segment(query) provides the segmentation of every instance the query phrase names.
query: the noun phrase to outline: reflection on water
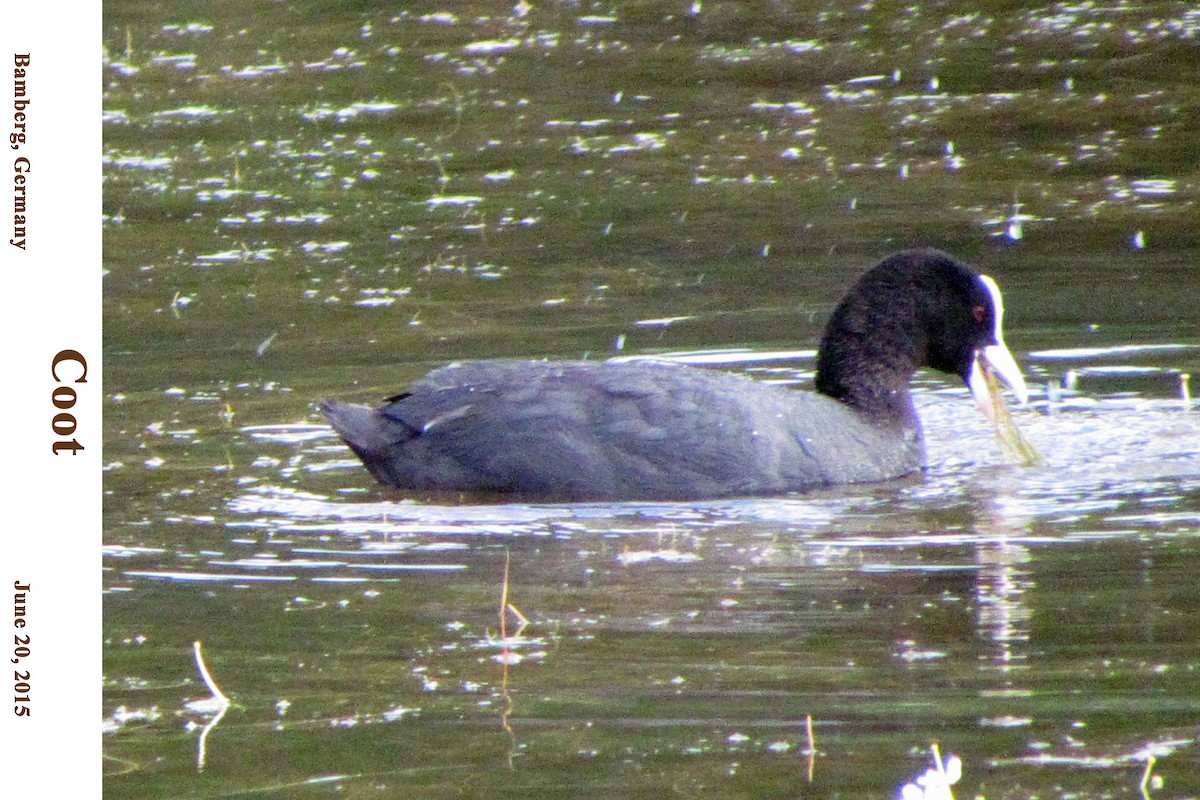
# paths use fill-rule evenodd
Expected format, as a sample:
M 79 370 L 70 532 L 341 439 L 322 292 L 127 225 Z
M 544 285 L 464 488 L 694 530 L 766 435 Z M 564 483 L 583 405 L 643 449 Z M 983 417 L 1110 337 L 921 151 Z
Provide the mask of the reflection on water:
M 959 797 L 1191 797 L 1200 792 L 1195 681 L 1200 640 L 1200 415 L 1186 376 L 1200 374 L 1197 296 L 1195 8 L 1169 3 L 897 8 L 873 3 L 431 3 L 418 8 L 214 5 L 185 14 L 120 0 L 105 5 L 105 793 L 113 797 L 406 795 L 897 797 L 906 782 L 929 792 L 960 759 Z M 1010 465 L 962 387 L 918 376 L 931 465 L 925 476 L 788 497 L 711 502 L 548 505 L 485 497 L 403 495 L 378 487 L 312 409 L 326 395 L 381 399 L 443 362 L 466 357 L 665 357 L 807 389 L 823 320 L 852 278 L 886 252 L 921 243 L 943 247 L 981 266 L 1005 288 L 1009 341 L 1035 391 L 1015 420 L 1045 458 L 1036 468 Z M 219 720 L 194 661 L 194 641 L 231 704 Z
M 548 505 L 399 498 L 368 485 L 327 428 L 308 424 L 246 427 L 240 437 L 261 455 L 236 472 L 223 508 L 211 514 L 165 516 L 191 533 L 168 548 L 108 545 L 109 626 L 143 637 L 119 646 L 112 663 L 138 664 L 137 648 L 168 646 L 178 624 L 228 648 L 230 684 L 240 708 L 209 739 L 209 772 L 223 735 L 245 748 L 269 747 L 256 722 L 343 755 L 360 740 L 329 743 L 321 730 L 408 724 L 403 740 L 437 726 L 445 746 L 478 747 L 493 733 L 504 733 L 507 767 L 522 777 L 546 759 L 602 759 L 613 747 L 637 758 L 715 759 L 753 765 L 755 781 L 806 780 L 804 716 L 815 719 L 814 780 L 855 786 L 855 770 L 868 768 L 897 779 L 917 765 L 928 741 L 952 742 L 986 786 L 1025 782 L 1031 764 L 1054 769 L 1050 778 L 1085 792 L 1123 785 L 1153 754 L 1177 787 L 1195 766 L 1195 735 L 1180 726 L 1194 716 L 1195 629 L 1191 622 L 1200 455 L 1171 447 L 1200 433 L 1200 417 L 1148 399 L 1139 410 L 1100 397 L 1090 409 L 1019 413 L 1020 423 L 1042 444 L 1072 430 L 1072 448 L 1036 468 L 1005 467 L 986 423 L 963 425 L 966 398 L 957 390 L 919 396 L 935 463 L 926 479 L 818 492 L 804 497 L 709 502 Z M 114 708 L 108 730 L 136 742 L 172 717 L 130 698 L 175 696 L 176 719 L 189 719 L 179 684 L 133 684 L 108 685 Z M 418 760 L 426 792 L 446 791 L 445 763 L 428 753 Z M 510 635 L 498 625 L 496 609 L 512 604 L 529 622 Z M 178 606 L 178 602 L 239 610 L 230 620 Z M 167 672 L 189 678 L 182 660 Z M 889 764 L 868 755 L 883 746 Z M 904 746 L 885 745 L 900 729 Z M 284 460 L 299 449 L 302 467 Z

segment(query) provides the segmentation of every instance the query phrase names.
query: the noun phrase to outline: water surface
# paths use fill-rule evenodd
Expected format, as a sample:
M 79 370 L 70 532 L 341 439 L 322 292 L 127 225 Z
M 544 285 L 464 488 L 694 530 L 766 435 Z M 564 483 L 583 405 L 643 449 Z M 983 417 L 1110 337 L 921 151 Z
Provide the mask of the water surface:
M 1197 721 L 1200 710 L 1200 407 L 1186 411 L 1183 374 L 1200 375 L 1196 76 L 1200 13 L 1185 4 L 937 5 L 681 2 L 153 6 L 109 1 L 105 21 L 105 793 L 112 797 L 542 796 L 888 797 L 929 766 L 932 742 L 964 759 L 959 797 L 1193 797 L 1200 793 Z M 1036 468 L 1010 464 L 962 388 L 931 374 L 917 380 L 931 464 L 925 476 L 795 496 L 682 504 L 548 505 L 402 493 L 376 486 L 313 410 L 323 395 L 373 402 L 456 357 L 668 355 L 807 388 L 823 320 L 855 275 L 895 248 L 941 246 L 992 274 L 1006 291 L 1008 340 L 1035 391 L 1015 420 L 1045 456 Z M 196 639 L 233 706 L 217 720 L 192 657 Z

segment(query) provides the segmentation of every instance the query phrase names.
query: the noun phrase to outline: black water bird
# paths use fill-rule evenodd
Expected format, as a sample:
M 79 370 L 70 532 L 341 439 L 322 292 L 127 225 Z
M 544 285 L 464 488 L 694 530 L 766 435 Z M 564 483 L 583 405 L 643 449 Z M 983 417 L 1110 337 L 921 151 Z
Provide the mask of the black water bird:
M 716 370 L 647 359 L 600 361 L 470 361 L 438 368 L 403 393 L 374 408 L 327 399 L 320 407 L 332 426 L 380 482 L 405 489 L 514 493 L 531 500 L 689 499 L 780 494 L 819 486 L 887 480 L 925 467 L 923 437 L 908 385 L 915 371 L 925 366 L 962 377 L 985 412 L 992 408 L 983 369 L 991 368 L 1024 403 L 1027 388 L 1001 334 L 1003 307 L 998 285 L 938 250 L 914 250 L 894 254 L 861 276 L 835 309 L 819 344 L 814 392 L 791 389 Z

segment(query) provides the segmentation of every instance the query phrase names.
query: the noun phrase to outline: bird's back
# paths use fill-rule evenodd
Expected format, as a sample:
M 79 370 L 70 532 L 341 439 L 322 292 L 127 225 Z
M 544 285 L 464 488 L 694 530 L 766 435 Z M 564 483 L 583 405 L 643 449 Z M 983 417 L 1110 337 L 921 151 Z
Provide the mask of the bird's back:
M 916 421 L 900 426 L 871 423 L 841 403 L 821 395 L 785 388 L 718 371 L 652 361 L 608 362 L 500 361 L 465 362 L 438 369 L 379 409 L 330 402 L 324 409 L 334 426 L 381 481 L 404 488 L 511 492 L 558 499 L 682 498 L 774 494 L 829 484 L 883 480 L 913 471 L 923 466 L 923 451 Z

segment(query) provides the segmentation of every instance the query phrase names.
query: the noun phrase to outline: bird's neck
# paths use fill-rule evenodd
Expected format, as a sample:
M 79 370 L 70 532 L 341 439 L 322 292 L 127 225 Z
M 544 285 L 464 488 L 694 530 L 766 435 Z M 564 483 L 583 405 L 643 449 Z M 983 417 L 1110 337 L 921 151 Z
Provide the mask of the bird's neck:
M 876 349 L 861 341 L 854 347 L 840 346 L 836 343 L 823 341 L 818 354 L 815 387 L 817 391 L 843 403 L 875 422 L 910 427 L 916 426 L 917 421 L 909 385 L 916 368 L 908 358 L 896 364 L 894 350 L 891 359 L 885 361 L 871 352 Z

